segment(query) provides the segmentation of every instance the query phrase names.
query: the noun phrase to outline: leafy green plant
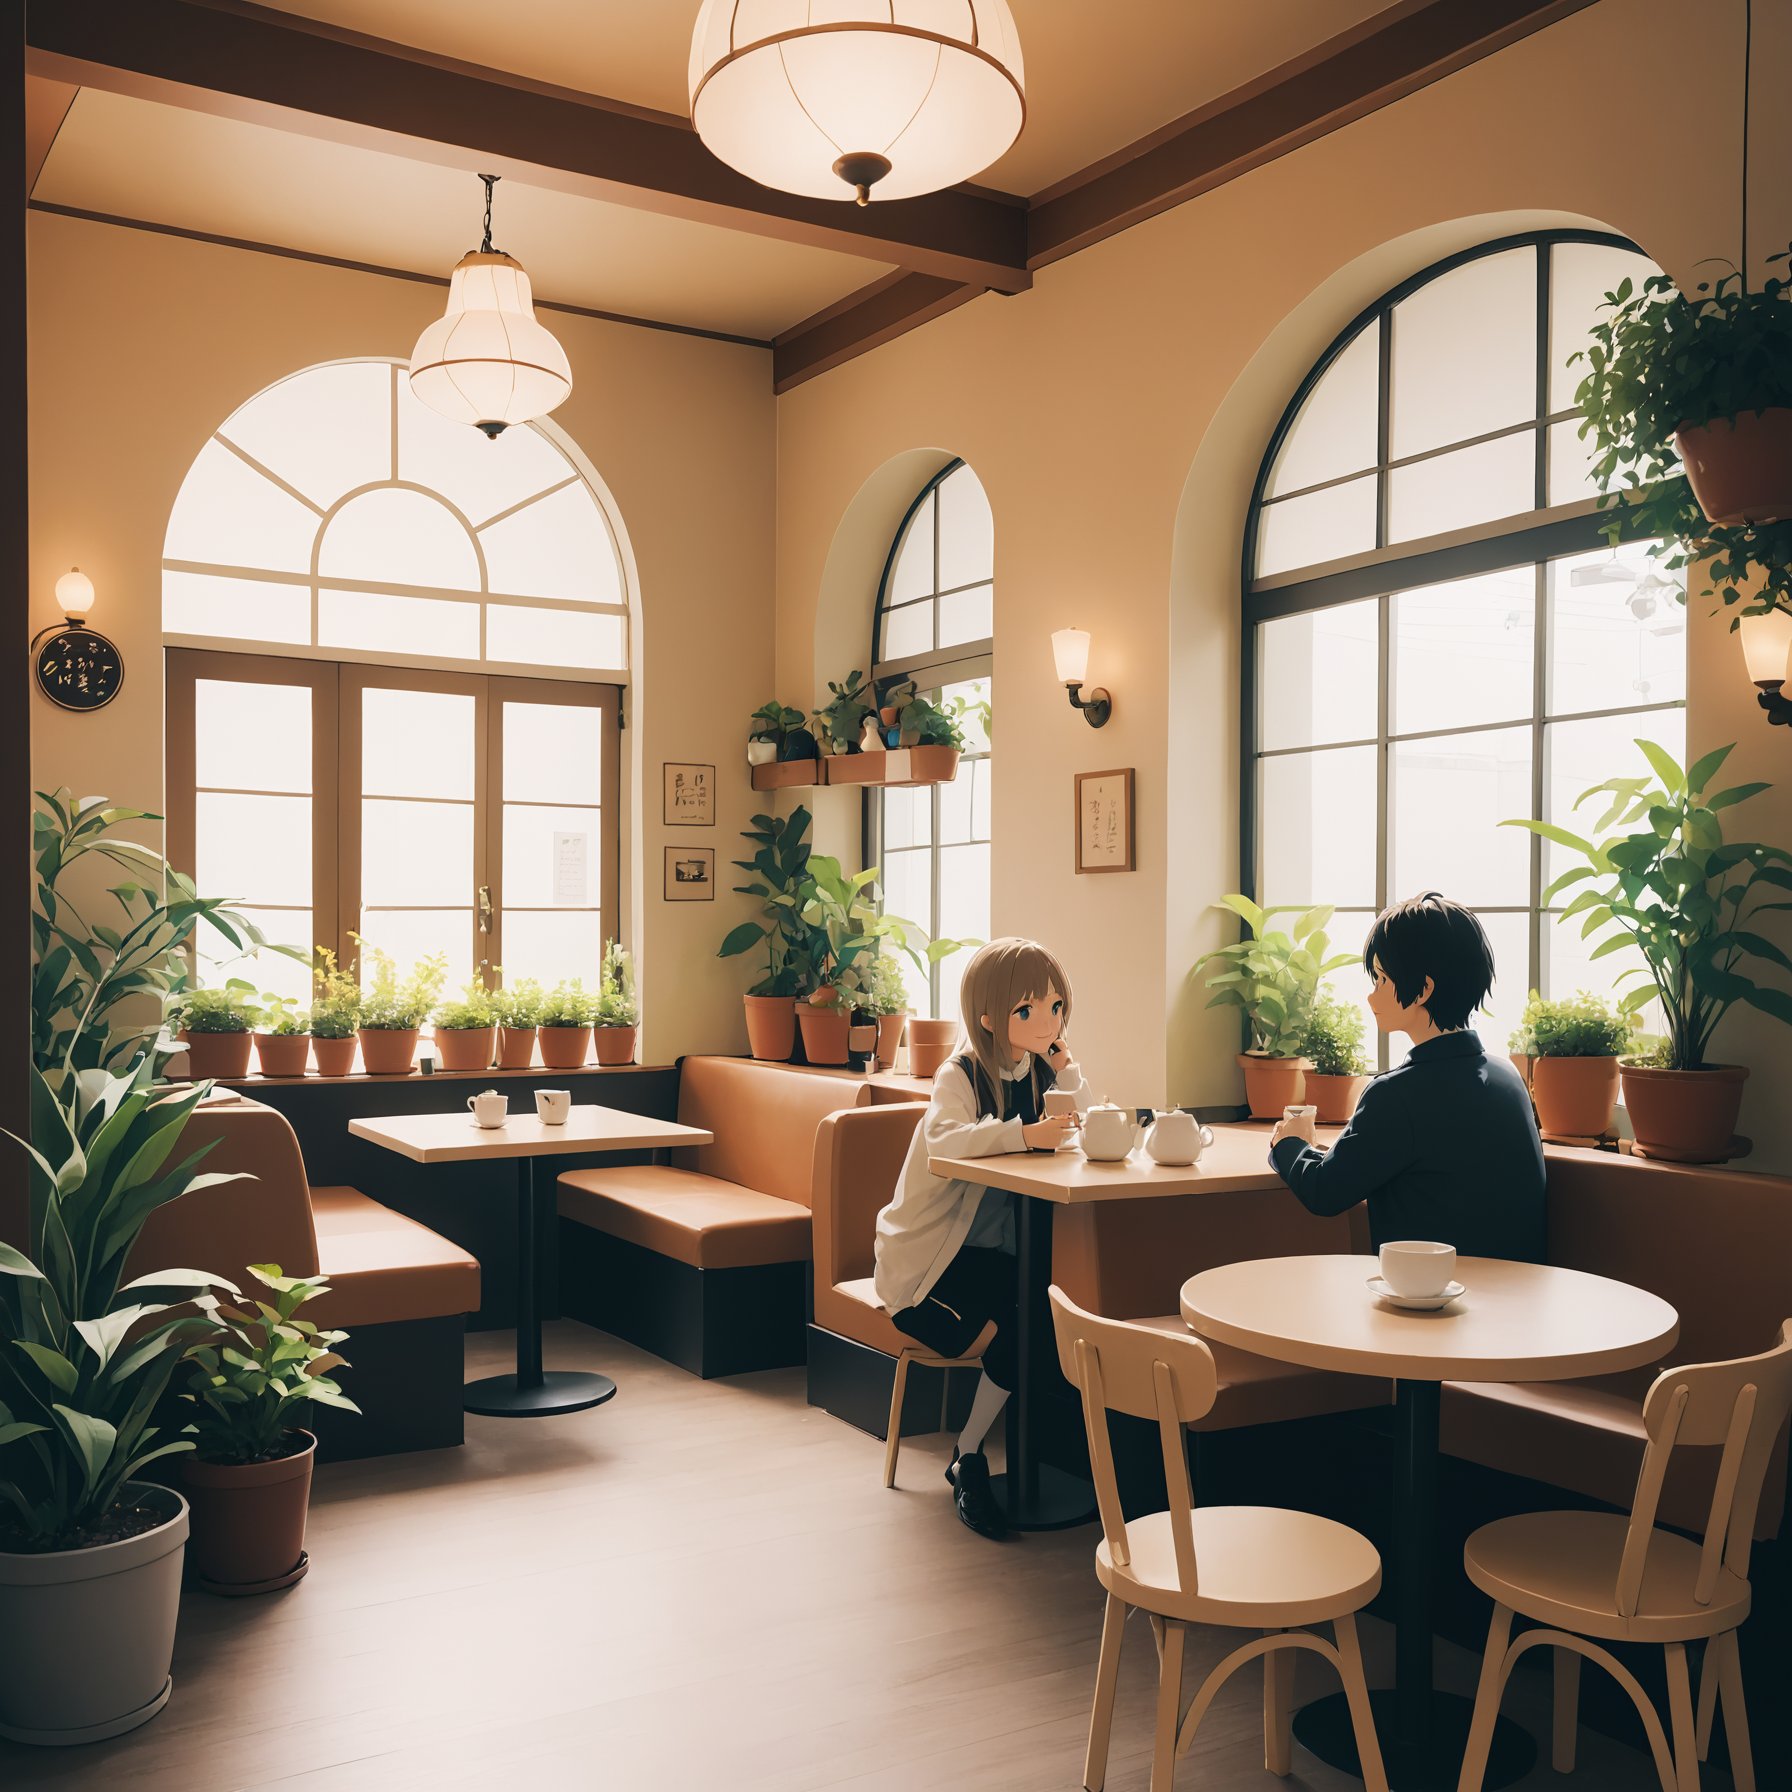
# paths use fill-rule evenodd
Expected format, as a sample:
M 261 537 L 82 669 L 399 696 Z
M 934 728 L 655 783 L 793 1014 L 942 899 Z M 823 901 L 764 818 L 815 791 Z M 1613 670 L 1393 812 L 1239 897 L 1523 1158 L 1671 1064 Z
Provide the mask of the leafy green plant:
M 774 700 L 764 704 L 750 715 L 750 738 L 780 740 L 786 735 L 803 728 L 806 717 L 801 710 L 782 704 Z
M 581 978 L 561 981 L 542 996 L 538 1025 L 544 1028 L 589 1026 L 593 1021 L 594 997 L 584 990 Z
M 1518 1028 L 1510 1036 L 1507 1049 L 1525 1057 L 1615 1057 L 1629 1052 L 1635 1032 L 1628 1017 L 1614 1011 L 1608 1002 L 1584 990 L 1567 1000 L 1546 1000 L 1532 990 Z
M 259 1009 L 259 1031 L 276 1036 L 292 1036 L 307 1035 L 312 1031 L 310 1015 L 302 1009 L 294 998 L 270 992 L 262 992 Z
M 601 964 L 599 989 L 593 1005 L 593 1024 L 599 1027 L 630 1027 L 639 1024 L 639 1008 L 632 957 L 619 941 L 611 941 L 606 947 Z
M 1201 955 L 1190 972 L 1199 975 L 1209 963 L 1220 966 L 1204 979 L 1212 993 L 1206 1007 L 1232 1006 L 1242 1011 L 1248 1024 L 1251 1048 L 1273 1057 L 1299 1057 L 1323 978 L 1332 971 L 1357 962 L 1351 953 L 1327 957 L 1330 943 L 1326 930 L 1334 911 L 1330 905 L 1300 911 L 1298 906 L 1263 907 L 1234 892 L 1213 905 L 1242 919 L 1251 937 Z M 1291 931 L 1269 928 L 1268 921 L 1281 914 L 1299 914 Z
M 180 1399 L 193 1409 L 194 1447 L 202 1460 L 247 1465 L 278 1456 L 309 1401 L 358 1414 L 359 1407 L 343 1394 L 331 1371 L 347 1364 L 334 1348 L 348 1337 L 343 1331 L 320 1331 L 316 1325 L 297 1316 L 299 1307 L 330 1291 L 327 1282 L 283 1275 L 278 1264 L 250 1265 L 250 1273 L 274 1298 L 253 1300 L 254 1314 L 205 1294 L 195 1301 L 212 1325 L 208 1336 L 188 1348 L 184 1359 L 194 1370 Z
M 1310 1061 L 1316 1074 L 1330 1076 L 1367 1076 L 1372 1068 L 1364 1048 L 1365 1018 L 1360 1006 L 1324 989 L 1315 1000 L 1298 1053 Z
M 919 950 L 913 940 L 924 937 L 915 923 L 880 912 L 877 866 L 848 875 L 830 855 L 812 855 L 800 912 L 805 932 L 801 944 L 811 1000 L 845 1001 L 856 1007 L 869 1007 L 864 998 L 884 947 L 907 955 L 918 969 L 960 948 L 964 942 L 938 940 Z
M 239 979 L 231 979 L 222 987 L 190 988 L 174 998 L 171 1017 L 180 1028 L 190 1033 L 242 1033 L 252 1031 L 262 1015 L 252 998 L 255 994 L 254 985 Z
M 437 1004 L 431 1017 L 435 1029 L 449 1031 L 478 1030 L 494 1026 L 496 1019 L 496 1009 L 492 994 L 478 977 L 464 985 L 460 998 L 450 998 Z
M 883 1017 L 906 1013 L 909 1006 L 909 995 L 900 964 L 894 954 L 880 951 L 866 968 L 859 1003 L 872 1014 Z
M 986 697 L 967 698 L 957 693 L 938 706 L 924 697 L 914 696 L 901 708 L 899 726 L 905 736 L 912 734 L 918 746 L 936 745 L 949 747 L 962 752 L 967 746 L 966 723 L 976 721 L 986 739 L 992 732 L 991 705 Z M 981 685 L 973 688 L 981 693 Z
M 363 989 L 360 1000 L 359 1027 L 368 1030 L 409 1030 L 420 1026 L 436 1005 L 447 977 L 446 954 L 430 954 L 417 961 L 406 976 L 400 979 L 395 959 L 357 934 L 352 936 L 362 949 L 365 962 L 372 965 L 372 977 Z
M 1577 884 L 1586 885 L 1564 905 L 1558 923 L 1580 918 L 1582 938 L 1604 935 L 1591 956 L 1595 960 L 1632 948 L 1644 961 L 1620 972 L 1618 982 L 1647 978 L 1620 998 L 1617 1012 L 1627 1020 L 1659 998 L 1667 1023 L 1669 1069 L 1705 1069 L 1712 1035 L 1724 1016 L 1738 1001 L 1792 1025 L 1792 994 L 1758 981 L 1744 967 L 1760 961 L 1792 974 L 1792 956 L 1754 929 L 1757 916 L 1792 908 L 1792 902 L 1764 898 L 1792 890 L 1792 853 L 1774 846 L 1726 841 L 1719 813 L 1771 787 L 1758 781 L 1704 794 L 1733 747 L 1716 748 L 1685 770 L 1658 744 L 1637 740 L 1650 774 L 1613 778 L 1582 793 L 1574 808 L 1602 795 L 1610 800 L 1590 839 L 1536 818 L 1506 821 L 1578 853 L 1584 861 L 1560 875 L 1543 894 L 1546 907 Z
M 811 816 L 800 804 L 787 819 L 757 814 L 742 835 L 755 849 L 752 859 L 732 862 L 750 877 L 747 884 L 733 887 L 735 893 L 757 897 L 762 904 L 760 921 L 745 921 L 729 931 L 716 954 L 722 958 L 738 956 L 763 946 L 767 954 L 767 972 L 747 992 L 754 996 L 779 997 L 806 994 L 807 957 L 802 948 L 807 936 L 800 913 L 812 850 L 806 838 Z
M 848 750 L 855 748 L 866 716 L 875 711 L 874 690 L 865 683 L 863 671 L 855 669 L 842 684 L 829 680 L 830 700 L 814 712 L 831 737 Z
M 491 1003 L 498 1024 L 508 1028 L 525 1030 L 539 1026 L 545 992 L 537 979 L 522 979 L 513 985 L 507 985 L 491 992 Z
M 340 968 L 332 951 L 321 947 L 316 950 L 313 974 L 314 998 L 310 1015 L 310 1031 L 314 1038 L 333 1039 L 351 1037 L 358 1029 L 362 995 L 354 971 Z

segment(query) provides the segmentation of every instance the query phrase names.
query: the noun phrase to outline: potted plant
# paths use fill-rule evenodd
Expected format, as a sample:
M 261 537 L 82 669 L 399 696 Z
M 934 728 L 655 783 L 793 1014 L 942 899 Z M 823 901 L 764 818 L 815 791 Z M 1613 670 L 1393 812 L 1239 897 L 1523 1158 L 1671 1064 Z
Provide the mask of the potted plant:
M 355 973 L 338 967 L 334 953 L 329 948 L 318 948 L 313 973 L 314 997 L 310 1017 L 311 1048 L 319 1075 L 335 1077 L 346 1076 L 353 1071 L 362 998 Z
M 373 976 L 362 992 L 359 1019 L 359 1038 L 364 1070 L 371 1075 L 408 1075 L 413 1067 L 420 1028 L 436 1004 L 447 977 L 446 954 L 438 953 L 422 957 L 401 980 L 395 962 L 388 953 L 355 935 L 366 960 L 372 962 Z
M 938 1020 L 908 1014 L 906 1021 L 909 1075 L 930 1078 L 949 1057 L 958 1042 L 959 1028 L 957 1020 Z M 880 1064 L 891 1064 L 905 1029 L 900 1020 L 885 1032 L 885 1011 L 876 1001 L 881 979 L 888 978 L 897 994 L 906 1006 L 904 980 L 890 953 L 880 950 L 858 979 L 862 987 L 859 1002 L 879 1019 L 880 1032 L 877 1053 Z M 907 955 L 918 969 L 930 968 L 958 951 L 982 945 L 982 940 L 935 937 L 917 951 L 909 937 L 925 938 L 916 924 L 884 914 L 873 924 L 882 942 Z
M 894 747 L 899 745 L 901 711 L 916 696 L 916 687 L 912 678 L 898 677 L 884 686 L 879 696 L 879 719 L 884 728 L 887 746 Z
M 440 1056 L 441 1068 L 446 1071 L 479 1071 L 491 1066 L 495 1044 L 496 1014 L 491 995 L 478 975 L 464 987 L 460 998 L 441 1001 L 433 1011 L 434 1040 Z
M 894 955 L 880 951 L 868 968 L 860 1000 L 864 1008 L 877 1018 L 876 1064 L 886 1070 L 894 1066 L 902 1039 L 908 1008 L 908 992 L 900 965 Z
M 1349 1122 L 1372 1070 L 1363 1045 L 1365 1022 L 1361 1007 L 1326 990 L 1317 997 L 1302 1038 L 1300 1053 L 1312 1067 L 1304 1073 L 1305 1099 L 1314 1105 L 1319 1124 L 1342 1125 Z
M 545 1067 L 557 1069 L 575 1069 L 584 1066 L 590 1048 L 593 999 L 583 988 L 581 979 L 562 980 L 542 998 L 538 1037 L 542 1062 Z
M 747 755 L 749 765 L 756 766 L 774 762 L 818 757 L 819 748 L 814 736 L 806 727 L 804 712 L 773 700 L 760 706 L 749 718 L 750 727 Z
M 327 1283 L 284 1276 L 278 1265 L 251 1265 L 250 1272 L 270 1296 L 256 1299 L 254 1314 L 205 1294 L 195 1302 L 215 1328 L 185 1354 L 193 1373 L 180 1397 L 192 1410 L 194 1446 L 181 1468 L 191 1512 L 191 1548 L 200 1583 L 207 1591 L 239 1595 L 266 1592 L 295 1583 L 309 1568 L 304 1543 L 316 1437 L 297 1423 L 310 1401 L 358 1413 L 330 1373 L 345 1361 L 334 1349 L 348 1334 L 323 1330 L 297 1316 L 299 1307 L 328 1291 Z
M 1325 932 L 1333 907 L 1262 907 L 1236 892 L 1225 896 L 1212 906 L 1232 912 L 1246 924 L 1250 938 L 1201 955 L 1190 974 L 1216 963 L 1204 981 L 1212 992 L 1207 1007 L 1231 1006 L 1243 1011 L 1249 1030 L 1249 1046 L 1237 1059 L 1244 1072 L 1251 1119 L 1280 1119 L 1285 1106 L 1302 1101 L 1305 1075 L 1314 1066 L 1301 1052 L 1321 981 L 1330 971 L 1356 962 L 1350 953 L 1328 958 L 1330 940 Z M 1278 914 L 1299 914 L 1291 930 L 1272 929 L 1266 924 Z
M 797 949 L 805 937 L 800 911 L 811 850 L 806 838 L 811 816 L 800 804 L 787 819 L 757 814 L 742 837 L 755 849 L 750 860 L 732 862 L 750 877 L 748 884 L 734 887 L 735 893 L 757 897 L 762 903 L 760 920 L 742 922 L 728 932 L 716 955 L 723 958 L 742 955 L 763 945 L 767 953 L 766 972 L 743 997 L 751 1056 L 764 1061 L 788 1061 L 795 1048 L 795 999 L 803 989 L 803 959 Z
M 1650 773 L 1614 778 L 1584 793 L 1575 807 L 1598 795 L 1611 799 L 1591 839 L 1535 818 L 1510 821 L 1576 853 L 1584 860 L 1553 881 L 1543 896 L 1546 905 L 1578 883 L 1586 885 L 1562 908 L 1559 923 L 1580 916 L 1583 938 L 1604 932 L 1593 958 L 1635 948 L 1644 961 L 1620 972 L 1618 982 L 1647 978 L 1618 1000 L 1618 1014 L 1627 1020 L 1658 999 L 1666 1020 L 1666 1037 L 1659 1064 L 1620 1058 L 1620 1084 L 1639 1152 L 1672 1161 L 1713 1163 L 1729 1156 L 1747 1068 L 1713 1062 L 1709 1056 L 1713 1033 L 1737 1001 L 1792 1025 L 1792 994 L 1757 981 L 1748 967 L 1765 962 L 1792 971 L 1792 959 L 1755 929 L 1757 915 L 1783 906 L 1783 892 L 1792 888 L 1792 852 L 1760 843 L 1726 841 L 1719 813 L 1771 787 L 1754 782 L 1705 794 L 1732 747 L 1716 748 L 1685 770 L 1656 742 L 1637 741 Z
M 537 1033 L 543 1002 L 543 991 L 538 979 L 522 979 L 513 985 L 504 986 L 492 992 L 491 999 L 497 1025 L 497 1063 L 499 1068 L 526 1069 L 533 1066 Z
M 240 1079 L 249 1073 L 253 1031 L 260 1013 L 251 999 L 255 992 L 252 984 L 233 977 L 222 988 L 192 988 L 175 997 L 173 1011 L 179 1027 L 178 1038 L 187 1047 L 191 1079 Z
M 260 997 L 259 1026 L 253 1037 L 259 1069 L 265 1077 L 301 1077 L 306 1074 L 310 1049 L 311 1016 L 292 998 L 264 991 Z
M 632 957 L 617 941 L 608 943 L 601 963 L 599 989 L 593 1005 L 593 1033 L 595 1053 L 599 1066 L 618 1067 L 634 1063 L 639 1025 L 639 1008 Z
M 863 671 L 854 669 L 843 684 L 829 680 L 830 700 L 814 712 L 826 733 L 829 752 L 835 755 L 858 753 L 863 720 L 874 711 L 871 688 L 865 684 Z
M 1596 1139 L 1609 1133 L 1620 1086 L 1619 1059 L 1633 1047 L 1634 1029 L 1629 1016 L 1614 1011 L 1608 1003 L 1583 990 L 1570 1000 L 1548 1001 L 1532 990 L 1519 1026 L 1509 1038 L 1509 1049 L 1532 1094 L 1542 1135 L 1553 1140 Z
M 149 1213 L 191 1189 L 240 1179 L 197 1170 L 210 1146 L 181 1157 L 179 1135 L 209 1084 L 171 1094 L 156 1082 L 156 1048 L 141 1037 L 128 1075 L 88 1067 L 60 1098 L 41 1071 L 32 1073 L 31 1144 L 25 1146 L 30 1197 L 24 1248 L 0 1247 L 0 1435 L 0 1735 L 19 1742 L 71 1744 L 119 1735 L 150 1719 L 166 1701 L 189 1515 L 180 1493 L 137 1478 L 152 1460 L 193 1447 L 156 1421 L 157 1409 L 188 1343 L 210 1329 L 206 1319 L 177 1305 L 214 1286 L 236 1295 L 235 1286 L 210 1272 L 171 1268 L 119 1285 L 123 1267 Z

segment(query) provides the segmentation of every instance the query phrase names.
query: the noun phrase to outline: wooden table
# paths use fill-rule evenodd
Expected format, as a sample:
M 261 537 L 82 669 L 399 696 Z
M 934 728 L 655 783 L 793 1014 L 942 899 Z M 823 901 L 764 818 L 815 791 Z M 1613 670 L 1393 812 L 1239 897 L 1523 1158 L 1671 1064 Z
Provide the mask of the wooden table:
M 614 1380 L 602 1374 L 543 1370 L 541 1328 L 537 1291 L 542 1266 L 540 1252 L 552 1221 L 551 1186 L 536 1175 L 536 1159 L 549 1156 L 610 1151 L 655 1151 L 714 1142 L 711 1132 L 598 1105 L 574 1103 L 564 1124 L 546 1125 L 534 1112 L 512 1112 L 500 1128 L 480 1129 L 466 1110 L 350 1120 L 349 1132 L 422 1164 L 513 1158 L 517 1165 L 517 1232 L 516 1373 L 468 1382 L 464 1399 L 465 1411 L 488 1416 L 544 1416 L 600 1405 L 616 1393 Z
M 1396 1380 L 1396 1465 L 1392 1537 L 1396 1646 L 1395 1689 L 1373 1695 L 1393 1792 L 1451 1792 L 1457 1783 L 1470 1714 L 1470 1701 L 1437 1695 L 1432 1684 L 1438 1435 L 1441 1382 L 1555 1380 L 1631 1369 L 1659 1361 L 1678 1338 L 1678 1314 L 1665 1300 L 1629 1285 L 1570 1269 L 1472 1257 L 1458 1259 L 1457 1275 L 1467 1292 L 1436 1313 L 1402 1310 L 1371 1296 L 1364 1284 L 1379 1268 L 1373 1256 L 1328 1255 L 1239 1262 L 1207 1270 L 1184 1283 L 1180 1305 L 1185 1322 L 1203 1336 L 1273 1358 L 1319 1369 L 1392 1377 Z M 1353 1734 L 1341 1695 L 1307 1706 L 1296 1720 L 1296 1735 L 1320 1758 L 1347 1771 L 1357 1771 Z M 1516 1725 L 1503 1724 L 1486 1785 L 1506 1786 L 1529 1770 L 1532 1746 Z

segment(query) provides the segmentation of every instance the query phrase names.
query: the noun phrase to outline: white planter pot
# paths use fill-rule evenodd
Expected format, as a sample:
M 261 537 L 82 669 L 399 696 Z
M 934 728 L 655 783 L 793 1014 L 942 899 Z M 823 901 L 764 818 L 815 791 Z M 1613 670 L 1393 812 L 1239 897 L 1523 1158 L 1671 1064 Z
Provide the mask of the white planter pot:
M 174 1490 L 133 1482 L 132 1489 L 159 1500 L 171 1516 L 158 1528 L 120 1542 L 49 1554 L 0 1553 L 0 1737 L 28 1744 L 59 1745 L 97 1741 L 130 1731 L 156 1714 L 167 1701 L 188 1523 L 188 1503 Z
M 778 743 L 773 739 L 751 739 L 747 744 L 747 760 L 749 765 L 754 767 L 774 762 L 778 751 Z

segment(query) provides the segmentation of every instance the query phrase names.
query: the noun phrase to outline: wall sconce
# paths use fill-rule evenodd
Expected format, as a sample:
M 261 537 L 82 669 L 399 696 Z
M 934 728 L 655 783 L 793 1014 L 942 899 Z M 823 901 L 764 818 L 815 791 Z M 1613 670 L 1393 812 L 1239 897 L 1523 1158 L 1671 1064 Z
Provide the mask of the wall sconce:
M 1748 615 L 1741 618 L 1739 628 L 1749 678 L 1757 686 L 1760 704 L 1770 724 L 1792 725 L 1792 700 L 1783 689 L 1788 680 L 1789 658 L 1792 654 L 1792 614 L 1776 609 L 1768 613 Z
M 1082 712 L 1090 727 L 1101 728 L 1111 716 L 1112 702 L 1109 691 L 1096 686 L 1086 700 L 1079 694 L 1086 679 L 1090 638 L 1088 631 L 1067 627 L 1054 632 L 1051 638 L 1057 677 L 1066 686 L 1071 707 Z
M 35 678 L 44 696 L 60 708 L 87 712 L 106 706 L 121 690 L 124 673 L 122 657 L 114 643 L 87 626 L 86 619 L 96 598 L 91 579 L 74 567 L 57 580 L 54 599 L 65 618 L 64 625 L 43 629 L 31 642 Z

